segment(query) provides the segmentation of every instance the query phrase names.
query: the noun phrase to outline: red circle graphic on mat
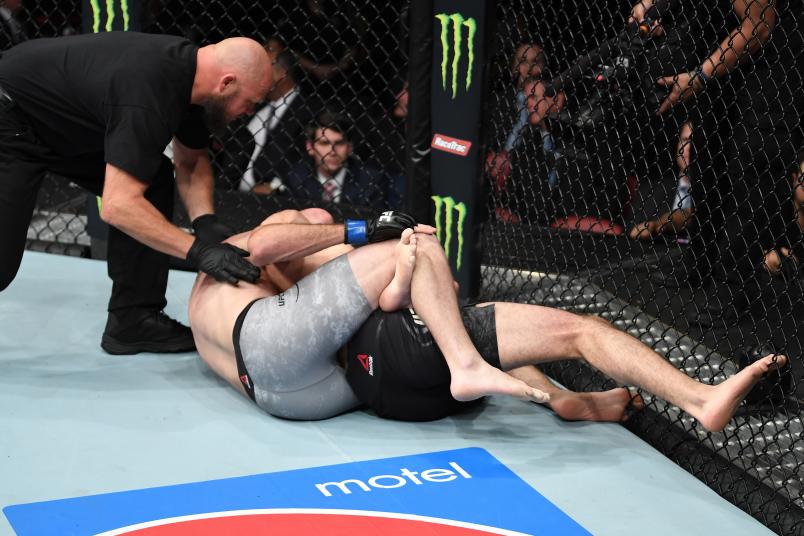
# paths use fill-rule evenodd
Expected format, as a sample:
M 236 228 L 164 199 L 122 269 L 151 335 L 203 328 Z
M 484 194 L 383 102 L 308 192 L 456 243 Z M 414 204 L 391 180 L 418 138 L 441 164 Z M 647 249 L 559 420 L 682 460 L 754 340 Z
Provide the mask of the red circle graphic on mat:
M 444 536 L 485 536 L 494 535 L 521 536 L 523 533 L 457 521 L 404 514 L 347 510 L 309 509 L 279 509 L 275 510 L 250 510 L 231 512 L 221 512 L 160 520 L 126 527 L 106 532 L 98 536 L 210 536 L 246 534 L 250 535 L 299 536 L 345 535 L 356 536 L 383 534 L 402 535 L 422 534 Z

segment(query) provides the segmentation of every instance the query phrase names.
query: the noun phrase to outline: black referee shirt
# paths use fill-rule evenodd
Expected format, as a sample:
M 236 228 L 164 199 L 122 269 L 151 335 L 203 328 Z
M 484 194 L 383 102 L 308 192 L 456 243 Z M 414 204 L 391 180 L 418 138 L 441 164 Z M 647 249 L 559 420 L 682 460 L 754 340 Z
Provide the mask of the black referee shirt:
M 184 38 L 128 32 L 112 32 L 27 41 L 1 54 L 0 61 L 0 82 L 30 121 L 39 138 L 58 156 L 68 158 L 103 155 L 105 161 L 148 183 L 157 172 L 163 151 L 174 135 L 185 145 L 192 148 L 204 148 L 210 136 L 203 123 L 203 108 L 189 104 L 196 67 L 197 46 Z

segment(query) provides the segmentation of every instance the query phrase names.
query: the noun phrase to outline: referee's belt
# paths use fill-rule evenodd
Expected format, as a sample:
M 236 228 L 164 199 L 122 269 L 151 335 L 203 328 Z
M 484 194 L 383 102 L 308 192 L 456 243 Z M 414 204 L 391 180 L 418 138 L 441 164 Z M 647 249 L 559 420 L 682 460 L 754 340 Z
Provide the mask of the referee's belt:
M 8 92 L 7 93 L 1 85 L 0 87 L 0 105 L 10 104 L 14 104 L 14 100 Z

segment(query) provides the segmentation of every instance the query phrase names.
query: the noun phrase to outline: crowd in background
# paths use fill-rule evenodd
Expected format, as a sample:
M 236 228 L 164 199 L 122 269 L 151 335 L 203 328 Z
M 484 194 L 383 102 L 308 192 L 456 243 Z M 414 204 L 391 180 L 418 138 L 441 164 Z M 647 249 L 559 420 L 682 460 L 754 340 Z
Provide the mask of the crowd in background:
M 364 207 L 385 208 L 401 206 L 403 190 L 404 125 L 407 95 L 404 83 L 406 69 L 404 47 L 400 46 L 404 19 L 399 6 L 346 5 L 324 0 L 284 1 L 253 5 L 154 0 L 142 3 L 142 31 L 183 35 L 201 46 L 234 35 L 246 35 L 262 41 L 274 62 L 274 87 L 264 105 L 253 115 L 237 122 L 213 140 L 210 147 L 219 190 L 247 192 L 313 202 L 331 202 Z M 52 5 L 16 0 L 0 0 L 0 51 L 32 37 L 47 37 L 77 33 L 81 27 L 80 4 L 70 1 L 54 1 Z
M 653 1 L 642 0 L 631 7 L 611 1 L 589 6 L 569 2 L 557 12 L 551 3 L 535 3 L 529 13 L 506 4 L 497 7 L 499 21 L 484 128 L 486 143 L 485 168 L 497 221 L 622 234 L 638 241 L 671 235 L 692 241 L 688 256 L 656 276 L 669 286 L 714 278 L 726 292 L 723 302 L 760 292 L 747 283 L 761 266 L 770 274 L 797 271 L 802 245 L 804 189 L 802 182 L 802 56 L 804 17 L 800 3 L 786 0 L 683 2 L 660 21 L 652 21 L 649 37 L 591 67 L 582 79 L 552 94 L 549 82 L 586 52 L 627 27 L 628 22 L 641 22 Z M 407 109 L 405 19 L 404 6 L 320 0 L 280 1 L 256 5 L 154 0 L 144 3 L 143 29 L 150 32 L 182 34 L 201 45 L 236 33 L 260 38 L 274 63 L 274 88 L 256 113 L 234 124 L 210 144 L 219 190 L 376 208 L 403 207 L 405 132 Z M 49 16 L 45 3 L 22 5 L 20 0 L 0 0 L 0 48 L 14 45 L 31 36 L 71 34 L 79 27 L 78 6 L 56 1 Z M 640 198 L 654 196 L 658 210 L 646 210 Z
M 493 186 L 491 200 L 498 221 L 625 236 L 638 240 L 675 236 L 690 244 L 681 258 L 667 257 L 650 277 L 667 288 L 700 288 L 686 314 L 689 323 L 703 328 L 728 327 L 746 316 L 763 298 L 768 278 L 781 275 L 789 281 L 797 280 L 802 252 L 802 165 L 804 98 L 804 56 L 804 8 L 799 2 L 764 0 L 699 3 L 683 2 L 661 20 L 645 19 L 653 0 L 641 0 L 610 27 L 612 33 L 587 42 L 567 55 L 567 37 L 552 35 L 555 23 L 540 27 L 533 17 L 510 10 L 505 24 L 514 40 L 503 41 L 496 84 L 490 97 L 497 134 L 489 143 L 485 169 Z M 631 37 L 614 46 L 610 55 L 593 64 L 583 76 L 557 91 L 549 91 L 555 77 L 585 53 L 621 30 Z M 648 29 L 640 36 L 636 23 L 646 23 Z M 655 197 L 652 210 L 643 198 Z

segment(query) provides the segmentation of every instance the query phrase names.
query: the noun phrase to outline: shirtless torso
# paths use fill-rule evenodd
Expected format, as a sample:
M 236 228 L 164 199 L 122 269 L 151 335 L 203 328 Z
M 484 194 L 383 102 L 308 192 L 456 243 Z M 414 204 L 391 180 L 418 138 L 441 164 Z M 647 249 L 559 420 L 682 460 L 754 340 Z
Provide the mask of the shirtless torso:
M 238 379 L 232 336 L 235 320 L 246 305 L 256 299 L 277 294 L 278 290 L 266 276 L 266 272 L 263 268 L 261 279 L 255 284 L 242 282 L 237 286 L 217 282 L 212 278 L 200 273 L 193 288 L 189 304 L 189 318 L 198 352 L 207 365 L 244 395 L 247 393 Z

